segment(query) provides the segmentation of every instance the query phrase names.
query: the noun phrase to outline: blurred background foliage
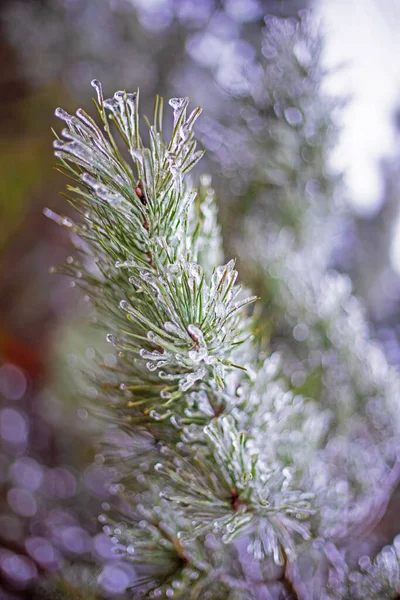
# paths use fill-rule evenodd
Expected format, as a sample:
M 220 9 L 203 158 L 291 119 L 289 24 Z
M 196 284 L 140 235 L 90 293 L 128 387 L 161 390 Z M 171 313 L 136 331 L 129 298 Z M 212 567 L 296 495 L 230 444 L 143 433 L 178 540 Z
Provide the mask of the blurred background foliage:
M 327 206 L 321 208 L 317 225 L 298 215 L 306 206 L 290 202 L 307 178 L 313 177 L 312 166 L 319 172 L 333 141 L 326 144 L 323 116 L 316 144 L 308 146 L 308 172 L 299 172 L 296 166 L 278 182 L 277 152 L 282 152 L 287 165 L 300 151 L 289 127 L 255 134 L 259 119 L 255 106 L 274 128 L 274 97 L 261 106 L 249 92 L 249 83 L 259 76 L 257 61 L 267 50 L 260 45 L 265 15 L 295 17 L 299 10 L 315 8 L 318 3 L 305 0 L 123 0 L 2 0 L 0 8 L 0 358 L 0 430 L 3 436 L 0 447 L 0 598 L 86 598 L 117 595 L 128 585 L 133 573 L 112 554 L 108 538 L 97 530 L 96 515 L 111 494 L 94 462 L 97 450 L 89 439 L 97 424 L 89 424 L 70 377 L 71 369 L 77 377 L 99 341 L 82 326 L 82 315 L 87 315 L 86 302 L 65 279 L 49 275 L 49 268 L 73 252 L 70 240 L 41 214 L 45 205 L 62 214 L 69 211 L 57 192 L 65 185 L 55 171 L 51 145 L 54 107 L 61 105 L 67 110 L 90 106 L 92 91 L 88 83 L 95 77 L 101 80 L 107 93 L 140 87 L 142 109 L 150 114 L 154 95 L 172 96 L 186 95 L 205 109 L 198 131 L 207 153 L 202 169 L 212 172 L 220 206 L 220 217 L 227 253 L 241 257 L 245 281 L 263 295 L 272 322 L 263 333 L 279 346 L 286 331 L 275 324 L 280 309 L 273 277 L 268 279 L 270 288 L 257 289 L 257 264 L 249 249 L 249 213 L 267 227 L 284 185 L 288 201 L 281 227 L 307 224 L 308 229 L 297 233 L 316 252 L 325 252 L 320 227 L 335 218 L 335 201 L 342 205 L 341 225 L 335 232 L 331 264 L 352 277 L 357 295 L 363 299 L 375 334 L 383 343 L 390 362 L 400 364 L 399 278 L 389 260 L 399 200 L 399 153 L 382 163 L 383 196 L 377 213 L 367 216 L 353 213 L 344 196 L 332 202 L 330 173 L 323 182 Z M 317 369 L 306 379 L 293 382 L 295 389 L 313 397 L 320 395 L 322 373 Z M 266 186 L 272 191 L 267 204 L 258 205 Z M 288 71 L 282 72 L 281 85 L 290 87 Z M 88 592 L 82 591 L 82 581 L 96 581 Z M 52 576 L 63 563 L 65 577 Z M 306 101 L 313 104 L 313 86 Z M 393 119 L 393 128 L 399 130 L 398 119 Z M 293 111 L 288 120 L 299 117 Z

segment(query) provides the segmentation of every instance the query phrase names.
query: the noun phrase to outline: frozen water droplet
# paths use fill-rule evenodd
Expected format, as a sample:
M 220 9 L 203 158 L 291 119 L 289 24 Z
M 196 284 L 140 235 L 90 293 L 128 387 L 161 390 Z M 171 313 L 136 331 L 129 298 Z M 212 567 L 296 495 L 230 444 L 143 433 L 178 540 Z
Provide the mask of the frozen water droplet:
M 133 147 L 130 151 L 130 153 L 133 159 L 138 161 L 141 164 L 143 164 L 143 155 L 141 150 L 134 148 Z
M 85 183 L 91 187 L 93 187 L 99 182 L 94 177 L 89 174 L 85 172 L 81 176 L 81 180 Z
M 189 334 L 195 343 L 202 347 L 206 347 L 206 344 L 204 338 L 203 333 L 199 327 L 193 324 L 189 324 L 187 328 Z
M 173 108 L 174 120 L 174 124 L 175 124 L 187 106 L 189 101 L 189 98 L 185 97 L 181 98 L 171 98 L 169 101 L 169 105 Z
M 198 350 L 190 350 L 188 354 L 190 359 L 194 362 L 200 362 L 205 359 L 208 354 L 207 349 L 205 348 L 201 348 Z
M 182 428 L 182 425 L 180 421 L 180 418 L 173 415 L 174 416 L 171 416 L 170 420 L 172 424 L 175 428 L 180 429 Z
M 131 109 L 132 113 L 134 113 L 136 106 L 136 100 L 137 94 L 136 92 L 134 93 L 127 93 L 126 96 L 126 101 L 129 106 Z
M 221 302 L 217 302 L 215 306 L 215 314 L 218 318 L 222 318 L 225 316 L 226 310 L 226 306 Z
M 187 340 L 187 336 L 184 330 L 176 323 L 171 321 L 168 321 L 164 323 L 164 329 L 169 333 L 175 335 L 181 339 L 183 339 Z
M 73 120 L 73 116 L 60 107 L 58 107 L 55 111 L 55 113 L 54 113 L 56 117 L 68 123 L 69 124 Z
M 100 104 L 102 104 L 103 100 L 103 95 L 102 86 L 100 82 L 96 79 L 93 79 L 91 82 L 92 87 L 93 87 L 96 89 L 98 102 Z
M 370 558 L 367 556 L 362 556 L 359 560 L 359 564 L 362 570 L 363 570 L 367 572 L 371 569 L 372 565 Z
M 103 104 L 106 109 L 114 113 L 119 110 L 119 103 L 115 98 L 112 98 L 105 100 Z
M 169 105 L 175 110 L 180 110 L 187 104 L 189 100 L 187 97 L 183 97 L 179 98 L 175 97 L 176 98 L 171 98 L 169 101 Z
M 303 116 L 300 110 L 294 107 L 290 107 L 284 110 L 284 115 L 287 122 L 290 126 L 297 126 L 301 124 L 303 120 Z
M 192 132 L 186 123 L 180 127 L 179 132 L 180 137 L 184 142 L 188 140 L 192 134 Z

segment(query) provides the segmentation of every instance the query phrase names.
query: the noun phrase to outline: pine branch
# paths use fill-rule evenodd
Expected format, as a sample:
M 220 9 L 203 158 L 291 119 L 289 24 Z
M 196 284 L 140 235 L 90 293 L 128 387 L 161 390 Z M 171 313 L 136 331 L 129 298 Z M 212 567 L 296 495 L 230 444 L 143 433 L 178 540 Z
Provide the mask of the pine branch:
M 297 539 L 309 539 L 310 495 L 294 486 L 295 461 L 281 460 L 275 448 L 261 457 L 257 445 L 262 444 L 255 419 L 263 419 L 265 431 L 272 404 L 259 402 L 246 408 L 239 389 L 252 391 L 260 365 L 253 339 L 253 321 L 248 315 L 248 306 L 257 298 L 247 297 L 236 283 L 237 275 L 232 261 L 218 267 L 214 262 L 221 254 L 215 207 L 209 179 L 202 177 L 198 194 L 186 176 L 201 157 L 191 131 L 201 109 L 186 115 L 188 99 L 173 99 L 174 120 L 171 140 L 167 143 L 162 136 L 162 100 L 156 99 L 153 125 L 149 125 L 149 148 L 144 145 L 139 130 L 138 93 L 117 92 L 112 100 L 104 100 L 100 83 L 92 82 L 97 91 L 97 107 L 102 129 L 80 108 L 74 117 L 57 108 L 56 114 L 68 124 L 54 144 L 61 170 L 75 181 L 69 199 L 82 219 L 77 222 L 46 212 L 80 239 L 77 259 L 68 262 L 58 271 L 71 276 L 91 299 L 96 311 L 96 323 L 106 334 L 116 353 L 115 365 L 103 360 L 89 382 L 97 390 L 96 411 L 110 425 L 103 448 L 105 463 L 114 467 L 113 492 L 120 498 L 120 516 L 100 515 L 105 531 L 117 541 L 117 550 L 138 566 L 137 588 L 150 595 L 169 594 L 169 588 L 182 598 L 195 578 L 219 595 L 225 587 L 219 573 L 236 538 L 250 536 L 249 548 L 259 560 L 269 554 L 280 564 L 284 555 L 295 555 Z M 218 536 L 218 552 L 212 551 L 206 544 L 208 531 Z M 278 386 L 275 392 L 283 399 L 287 391 Z M 245 435 L 240 429 L 244 424 L 249 434 Z
M 356 600 L 374 600 L 377 598 L 385 598 L 395 600 L 400 595 L 400 565 L 399 540 L 397 536 L 392 544 L 384 547 L 376 557 L 372 559 L 367 556 L 361 557 L 359 561 L 359 568 L 347 574 L 347 584 L 348 594 Z

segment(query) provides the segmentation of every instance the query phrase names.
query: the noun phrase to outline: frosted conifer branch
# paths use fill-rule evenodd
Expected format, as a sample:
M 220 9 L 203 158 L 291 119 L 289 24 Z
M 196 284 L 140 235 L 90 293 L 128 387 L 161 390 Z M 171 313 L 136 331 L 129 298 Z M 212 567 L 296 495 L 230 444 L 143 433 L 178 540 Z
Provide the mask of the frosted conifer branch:
M 359 570 L 349 574 L 350 589 L 353 597 L 357 600 L 374 600 L 377 598 L 384 598 L 393 599 L 397 598 L 400 592 L 400 541 L 397 536 L 391 546 L 385 546 L 373 560 L 366 556 L 359 559 Z
M 239 431 L 244 404 L 238 391 L 242 384 L 250 395 L 260 361 L 252 344 L 252 322 L 246 309 L 257 297 L 247 297 L 238 285 L 234 261 L 218 266 L 222 252 L 213 194 L 209 179 L 202 177 L 198 193 L 185 176 L 203 154 L 197 151 L 192 129 L 201 109 L 186 114 L 188 99 L 173 99 L 174 122 L 171 140 L 167 144 L 162 136 L 162 99 L 156 98 L 153 125 L 149 125 L 149 147 L 144 146 L 139 131 L 138 93 L 117 92 L 112 99 L 104 100 L 100 83 L 92 82 L 98 93 L 97 106 L 102 128 L 80 109 L 73 117 L 59 109 L 55 113 L 68 124 L 54 144 L 63 171 L 75 180 L 70 200 L 82 216 L 82 223 L 54 217 L 84 241 L 78 259 L 71 259 L 59 270 L 73 277 L 94 303 L 98 323 L 107 333 L 107 340 L 116 348 L 116 363 L 100 365 L 91 378 L 91 386 L 97 390 L 96 413 L 112 425 L 103 442 L 104 461 L 113 469 L 114 481 L 110 489 L 127 507 L 120 516 L 100 515 L 105 531 L 118 541 L 116 548 L 137 565 L 152 565 L 153 570 L 137 585 L 152 597 L 167 593 L 170 570 L 176 572 L 176 595 L 184 594 L 193 576 L 199 577 L 203 585 L 226 588 L 217 571 L 227 552 L 210 553 L 205 544 L 205 533 L 214 532 L 227 547 L 242 533 L 250 539 L 249 549 L 259 559 L 271 555 L 278 564 L 295 555 L 297 539 L 310 538 L 309 521 L 313 514 L 310 494 L 292 485 L 292 476 L 282 462 L 257 450 L 257 435 L 252 440 Z M 128 151 L 124 152 L 115 139 L 110 120 Z M 250 417 L 246 426 L 255 427 Z
M 195 384 L 211 374 L 218 387 L 224 387 L 224 370 L 236 367 L 231 358 L 233 349 L 248 337 L 243 311 L 246 305 L 256 298 L 241 298 L 241 289 L 234 284 L 237 276 L 233 261 L 224 266 L 210 268 L 210 259 L 204 254 L 211 250 L 220 255 L 219 240 L 214 233 L 213 201 L 207 180 L 203 180 L 200 197 L 183 178 L 202 155 L 196 149 L 192 128 L 200 112 L 197 108 L 186 118 L 187 99 L 174 101 L 174 131 L 168 145 L 162 141 L 161 121 L 162 101 L 157 98 L 154 113 L 154 125 L 150 126 L 150 148 L 144 147 L 139 134 L 138 94 L 116 93 L 112 99 L 103 101 L 99 82 L 94 82 L 98 95 L 98 110 L 106 134 L 80 109 L 74 117 L 57 108 L 56 115 L 65 121 L 69 127 L 54 144 L 64 169 L 81 185 L 68 187 L 80 200 L 70 200 L 86 215 L 84 225 L 75 225 L 75 230 L 97 253 L 96 265 L 102 274 L 82 278 L 82 287 L 86 287 L 98 308 L 106 318 L 118 311 L 119 328 L 107 337 L 121 352 L 130 357 L 131 375 L 119 384 L 124 390 L 148 380 L 153 391 L 154 376 L 169 383 L 163 385 L 163 405 L 169 405 Z M 125 161 L 110 129 L 109 119 L 114 122 L 132 157 L 131 166 Z M 203 257 L 206 271 L 195 261 Z M 150 401 L 150 410 L 157 406 Z
M 220 416 L 204 429 L 210 453 L 198 452 L 195 456 L 195 466 L 190 466 L 184 458 L 176 458 L 170 465 L 163 462 L 155 465 L 156 470 L 166 476 L 167 481 L 173 484 L 172 491 L 162 491 L 162 496 L 182 507 L 192 525 L 191 532 L 182 536 L 189 538 L 208 531 L 213 531 L 222 535 L 222 539 L 228 543 L 245 532 L 253 539 L 251 547 L 259 559 L 272 553 L 277 564 L 283 563 L 284 557 L 294 551 L 294 539 L 298 534 L 304 539 L 309 539 L 310 535 L 307 525 L 300 522 L 308 519 L 313 512 L 310 508 L 311 495 L 293 489 L 287 472 L 278 465 L 268 465 L 248 449 L 246 435 L 237 431 L 233 418 L 229 416 Z

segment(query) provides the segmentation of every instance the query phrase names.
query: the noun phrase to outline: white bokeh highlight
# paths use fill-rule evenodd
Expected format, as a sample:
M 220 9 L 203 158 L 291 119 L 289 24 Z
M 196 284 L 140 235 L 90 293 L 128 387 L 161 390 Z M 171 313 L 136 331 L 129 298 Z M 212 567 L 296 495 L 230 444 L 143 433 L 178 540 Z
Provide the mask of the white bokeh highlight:
M 350 98 L 348 105 L 344 108 L 341 124 L 343 128 L 339 144 L 332 158 L 333 166 L 345 172 L 345 180 L 349 189 L 349 199 L 356 211 L 366 215 L 375 213 L 379 208 L 382 198 L 382 179 L 378 161 L 394 150 L 394 131 L 392 121 L 393 112 L 400 102 L 400 62 L 397 58 L 400 50 L 400 2 L 395 0 L 324 0 L 317 6 L 317 13 L 321 20 L 326 34 L 325 64 L 330 68 L 343 64 L 330 78 L 328 84 L 330 91 Z

